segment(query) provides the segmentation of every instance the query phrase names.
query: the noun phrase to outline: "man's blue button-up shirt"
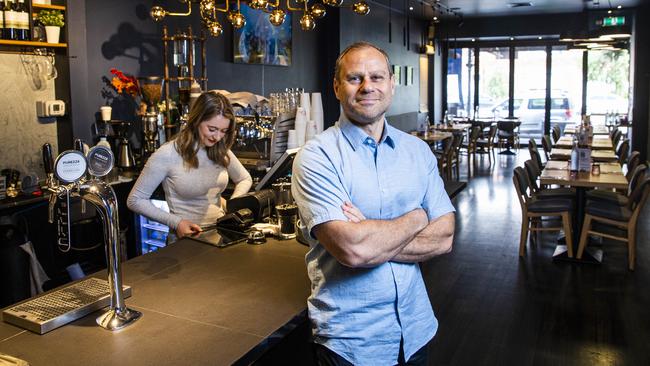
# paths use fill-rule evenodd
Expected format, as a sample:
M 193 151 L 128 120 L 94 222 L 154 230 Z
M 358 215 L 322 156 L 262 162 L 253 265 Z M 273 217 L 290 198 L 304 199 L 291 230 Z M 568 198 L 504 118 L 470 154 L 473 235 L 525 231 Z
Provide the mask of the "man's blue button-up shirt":
M 436 160 L 427 144 L 415 137 L 398 130 L 384 122 L 383 135 L 378 143 L 342 115 L 337 124 L 308 142 L 298 154 L 293 166 L 292 193 L 299 207 L 305 237 L 310 237 L 314 226 L 333 220 L 347 221 L 341 207 L 344 201 L 351 201 L 368 219 L 391 220 L 420 207 L 426 211 L 430 220 L 454 211 L 438 172 Z M 406 360 L 435 335 L 438 324 L 432 310 L 418 264 L 387 262 L 372 268 L 352 268 L 342 265 L 314 239 L 306 256 L 307 269 L 312 285 L 312 293 L 308 300 L 308 309 L 316 342 L 326 346 L 355 365 L 397 364 L 400 342 L 402 338 Z

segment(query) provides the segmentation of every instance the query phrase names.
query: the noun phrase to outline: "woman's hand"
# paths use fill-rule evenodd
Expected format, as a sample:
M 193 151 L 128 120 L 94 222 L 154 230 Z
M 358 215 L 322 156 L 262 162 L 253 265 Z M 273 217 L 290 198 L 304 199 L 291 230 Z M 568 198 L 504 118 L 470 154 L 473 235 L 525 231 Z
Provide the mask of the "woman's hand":
M 199 225 L 193 223 L 187 220 L 182 219 L 176 230 L 176 233 L 179 238 L 196 234 L 202 231 L 202 230 Z
M 341 207 L 345 216 L 348 218 L 350 222 L 358 223 L 359 222 L 366 219 L 365 217 L 358 208 L 354 206 L 351 202 L 346 201 Z

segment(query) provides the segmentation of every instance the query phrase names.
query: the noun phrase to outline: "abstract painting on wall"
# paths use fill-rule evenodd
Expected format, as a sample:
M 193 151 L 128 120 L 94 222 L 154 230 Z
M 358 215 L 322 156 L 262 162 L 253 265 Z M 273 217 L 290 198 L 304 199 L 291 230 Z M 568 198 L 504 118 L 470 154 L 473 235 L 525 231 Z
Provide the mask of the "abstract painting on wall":
M 246 19 L 246 23 L 244 27 L 233 32 L 233 54 L 235 63 L 255 64 L 259 64 L 283 66 L 290 66 L 292 53 L 292 21 L 290 12 L 287 14 L 283 24 L 280 26 L 275 26 L 270 23 L 268 14 L 261 11 L 252 9 L 245 4 L 241 4 L 241 12 Z

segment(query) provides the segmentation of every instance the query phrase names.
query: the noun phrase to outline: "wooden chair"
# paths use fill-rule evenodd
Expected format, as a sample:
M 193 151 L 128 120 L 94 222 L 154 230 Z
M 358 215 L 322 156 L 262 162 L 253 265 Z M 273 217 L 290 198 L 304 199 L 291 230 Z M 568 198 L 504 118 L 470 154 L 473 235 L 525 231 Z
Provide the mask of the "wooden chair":
M 497 128 L 498 146 L 501 150 L 505 146 L 514 148 L 519 149 L 519 133 L 517 132 L 518 126 L 514 121 L 497 121 Z
M 627 167 L 626 178 L 627 178 L 629 182 L 634 171 L 639 164 L 641 159 L 640 158 L 640 152 L 638 151 L 633 151 L 628 158 L 627 163 Z
M 529 185 L 532 196 L 543 198 L 564 198 L 573 200 L 576 196 L 576 190 L 568 187 L 550 188 L 543 187 L 537 184 L 537 180 L 541 174 L 541 171 L 535 162 L 531 158 L 523 163 L 529 180 Z
M 622 131 L 617 129 L 614 133 L 612 139 L 612 145 L 616 147 L 622 137 Z
M 469 162 L 469 157 L 471 156 L 475 158 L 476 151 L 477 147 L 477 141 L 479 137 L 481 132 L 481 128 L 479 126 L 475 126 L 471 128 L 468 142 L 463 146 L 466 148 L 468 157 L 468 164 Z
M 594 235 L 628 243 L 628 266 L 629 270 L 634 270 L 635 265 L 636 243 L 636 228 L 639 214 L 647 199 L 650 192 L 650 177 L 646 177 L 637 186 L 630 196 L 627 206 L 621 206 L 612 203 L 593 201 L 588 202 L 585 211 L 584 223 L 581 233 L 577 257 L 578 259 L 582 258 L 585 249 L 588 244 L 588 236 Z M 600 231 L 602 225 L 613 227 L 626 231 L 626 235 L 622 236 Z M 597 228 L 593 227 L 594 222 L 601 225 Z
M 554 198 L 544 199 L 530 196 L 528 192 L 529 188 L 525 170 L 521 167 L 516 167 L 514 170 L 513 180 L 520 204 L 522 212 L 522 221 L 519 252 L 520 257 L 525 254 L 525 249 L 529 231 L 558 231 L 563 229 L 565 233 L 568 253 L 569 258 L 573 258 L 573 244 L 572 235 L 571 212 L 573 209 L 573 204 L 571 200 Z M 562 226 L 544 227 L 540 225 L 530 225 L 534 221 L 538 222 L 544 217 L 560 217 L 562 220 Z
M 548 161 L 549 160 L 553 144 L 552 145 L 551 139 L 549 135 L 543 135 L 542 140 L 542 145 L 546 161 Z
M 629 154 L 629 139 L 624 139 L 619 145 L 616 151 L 616 155 L 618 156 L 618 162 L 622 167 L 626 161 Z
M 453 139 L 454 139 L 453 134 L 451 137 L 447 138 L 442 141 L 443 147 L 441 151 L 434 150 L 432 146 L 432 150 L 437 159 L 438 164 L 438 168 L 441 175 L 447 179 L 451 179 L 451 168 L 450 161 L 452 157 Z
M 463 134 L 454 134 L 454 138 L 452 148 L 452 152 L 451 169 L 455 171 L 457 180 L 459 178 L 460 166 L 460 152 L 465 135 Z
M 488 155 L 490 164 L 492 164 L 492 156 L 495 154 L 494 149 L 494 142 L 497 131 L 497 126 L 492 124 L 489 128 L 489 131 L 486 138 L 479 138 L 476 142 L 477 148 L 479 148 L 478 153 L 487 153 Z
M 552 133 L 553 143 L 556 144 L 560 138 L 561 136 L 561 130 L 560 128 L 557 124 L 553 126 L 551 131 Z
M 643 178 L 646 172 L 647 166 L 644 164 L 640 164 L 636 166 L 634 171 L 629 180 L 628 187 L 625 194 L 618 193 L 610 190 L 602 189 L 597 189 L 591 190 L 586 193 L 586 199 L 593 201 L 603 201 L 617 204 L 620 206 L 626 206 L 629 201 L 629 196 L 636 188 L 638 184 Z
M 541 156 L 540 156 L 538 147 L 534 139 L 530 138 L 528 145 L 528 149 L 532 160 L 537 164 L 540 171 L 544 169 L 545 165 L 542 161 Z

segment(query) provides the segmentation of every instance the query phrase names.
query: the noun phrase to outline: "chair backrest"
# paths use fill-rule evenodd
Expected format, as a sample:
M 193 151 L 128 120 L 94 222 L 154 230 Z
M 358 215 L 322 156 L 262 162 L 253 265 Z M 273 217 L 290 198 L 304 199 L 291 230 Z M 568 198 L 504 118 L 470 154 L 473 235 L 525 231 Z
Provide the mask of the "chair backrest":
M 541 170 L 542 164 L 541 156 L 539 153 L 538 147 L 535 141 L 531 138 L 529 141 L 528 145 L 528 149 L 532 160 L 536 163 L 539 169 Z
M 475 143 L 478 138 L 479 138 L 482 131 L 481 127 L 477 126 L 473 126 L 470 131 L 470 138 L 469 136 L 470 141 L 469 142 L 471 143 Z
M 536 192 L 540 190 L 540 189 L 537 183 L 537 180 L 541 173 L 540 169 L 538 168 L 536 163 L 531 159 L 524 161 L 524 166 L 527 173 L 528 181 L 531 192 Z
M 627 172 L 626 177 L 629 181 L 636 167 L 640 162 L 640 152 L 638 151 L 633 151 L 629 156 L 627 160 Z
M 646 173 L 647 166 L 644 164 L 639 164 L 635 169 L 630 179 L 629 179 L 627 196 L 630 198 L 638 185 L 643 179 Z
M 551 139 L 549 135 L 543 135 L 542 140 L 542 145 L 545 155 L 545 156 L 548 161 L 552 148 L 552 144 Z
M 617 126 L 616 128 L 615 126 L 609 133 L 610 140 L 613 140 L 615 134 L 618 130 Z
M 459 151 L 465 136 L 464 134 L 454 134 L 453 149 L 457 152 Z
M 637 186 L 631 196 L 628 202 L 628 208 L 634 211 L 633 214 L 633 221 L 638 217 L 638 213 L 645 203 L 650 192 L 650 176 L 646 176 Z
M 523 168 L 518 166 L 514 168 L 513 175 L 513 180 L 520 204 L 523 210 L 525 208 L 529 198 L 528 191 L 528 179 L 525 172 Z
M 517 127 L 517 123 L 514 121 L 498 121 L 497 124 L 497 129 L 506 132 L 512 133 Z
M 618 147 L 616 151 L 616 155 L 618 156 L 618 163 L 622 166 L 625 162 L 627 159 L 629 152 L 629 139 L 624 139 Z
M 622 137 L 622 131 L 617 129 L 614 133 L 614 134 L 612 138 L 612 142 L 613 146 L 617 146 L 619 142 L 621 137 Z
M 555 144 L 560 139 L 561 131 L 560 127 L 558 125 L 554 125 L 552 128 L 552 136 Z

